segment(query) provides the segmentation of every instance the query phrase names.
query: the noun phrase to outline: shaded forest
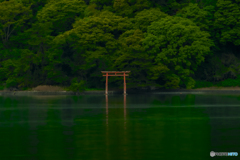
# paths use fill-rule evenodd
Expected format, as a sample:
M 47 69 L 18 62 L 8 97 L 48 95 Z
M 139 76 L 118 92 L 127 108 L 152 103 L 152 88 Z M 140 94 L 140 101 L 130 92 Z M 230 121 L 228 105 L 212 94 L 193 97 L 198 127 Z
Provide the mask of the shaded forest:
M 102 76 L 101 71 L 132 71 L 127 79 L 127 88 L 155 86 L 165 88 L 192 88 L 216 85 L 223 86 L 238 86 L 240 80 L 240 0 L 56 0 L 0 0 L 0 83 L 1 87 L 24 89 L 42 85 L 70 86 L 74 89 L 91 88 L 104 88 L 106 78 Z M 108 82 L 110 87 L 116 86 L 123 87 L 122 77 L 111 77 Z

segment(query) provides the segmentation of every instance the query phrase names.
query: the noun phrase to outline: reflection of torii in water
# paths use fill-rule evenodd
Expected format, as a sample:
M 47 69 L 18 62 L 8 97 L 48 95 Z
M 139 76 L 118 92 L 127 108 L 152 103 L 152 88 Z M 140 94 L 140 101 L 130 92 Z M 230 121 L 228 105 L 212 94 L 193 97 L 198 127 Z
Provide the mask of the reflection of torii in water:
M 124 127 L 126 130 L 126 94 L 124 94 Z M 108 128 L 108 96 L 106 93 L 105 97 L 106 95 L 106 124 Z
M 124 140 L 126 143 L 126 94 L 124 94 Z M 106 95 L 106 135 L 108 138 L 108 96 L 106 93 L 105 97 Z M 109 144 L 108 139 L 107 141 L 107 147 Z

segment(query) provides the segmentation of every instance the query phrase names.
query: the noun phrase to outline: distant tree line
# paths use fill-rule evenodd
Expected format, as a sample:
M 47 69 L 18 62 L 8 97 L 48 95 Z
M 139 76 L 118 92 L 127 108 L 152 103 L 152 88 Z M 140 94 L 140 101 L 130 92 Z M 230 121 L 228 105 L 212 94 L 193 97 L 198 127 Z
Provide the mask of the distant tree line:
M 236 78 L 240 73 L 240 0 L 84 0 L 0 0 L 0 83 L 10 87 L 16 87 L 20 89 L 26 87 L 34 87 L 38 85 L 53 85 L 68 86 L 80 82 L 90 88 L 104 88 L 105 79 L 100 71 L 132 71 L 127 79 L 128 87 L 138 87 L 157 86 L 165 88 L 194 88 L 198 81 L 218 82 Z M 122 86 L 122 77 L 112 77 L 108 79 L 111 86 Z

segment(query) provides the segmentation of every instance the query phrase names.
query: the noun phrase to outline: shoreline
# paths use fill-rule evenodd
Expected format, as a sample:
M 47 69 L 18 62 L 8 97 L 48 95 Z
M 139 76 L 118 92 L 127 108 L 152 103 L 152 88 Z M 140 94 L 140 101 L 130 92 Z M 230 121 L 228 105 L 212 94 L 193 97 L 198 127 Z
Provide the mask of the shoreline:
M 144 89 L 127 89 L 127 94 L 205 94 L 209 93 L 214 94 L 240 94 L 240 89 L 239 87 L 237 88 L 221 88 L 215 89 L 217 88 L 212 88 L 188 89 L 154 89 L 150 90 Z M 5 95 L 19 95 L 23 96 L 40 95 L 97 95 L 105 95 L 105 90 L 100 90 L 84 91 L 80 92 L 66 91 L 7 91 L 1 90 L 0 92 L 0 96 Z M 123 90 L 111 90 L 107 92 L 109 95 L 118 94 L 123 94 Z

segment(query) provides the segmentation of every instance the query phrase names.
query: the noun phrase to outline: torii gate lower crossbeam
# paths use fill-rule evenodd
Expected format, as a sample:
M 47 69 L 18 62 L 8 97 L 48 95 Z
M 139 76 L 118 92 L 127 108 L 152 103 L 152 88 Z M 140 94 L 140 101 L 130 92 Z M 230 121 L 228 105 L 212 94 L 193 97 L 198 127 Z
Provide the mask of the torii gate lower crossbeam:
M 103 74 L 103 76 L 106 76 L 106 88 L 105 93 L 107 96 L 108 92 L 108 76 L 124 76 L 124 93 L 126 96 L 126 81 L 125 76 L 129 76 L 129 75 L 125 73 L 130 73 L 130 71 L 101 71 Z

